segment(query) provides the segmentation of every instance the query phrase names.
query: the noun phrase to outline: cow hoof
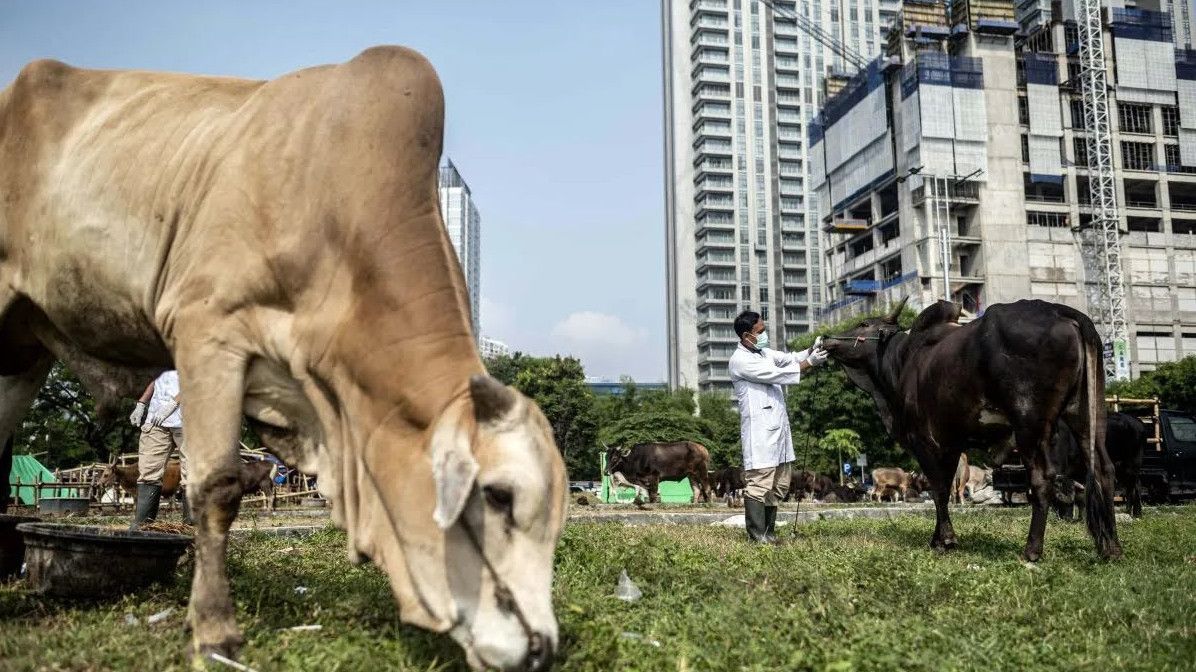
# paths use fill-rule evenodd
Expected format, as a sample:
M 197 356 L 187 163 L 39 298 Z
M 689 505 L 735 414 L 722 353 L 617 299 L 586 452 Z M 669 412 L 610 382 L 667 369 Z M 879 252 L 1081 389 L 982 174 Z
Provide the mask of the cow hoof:
M 957 545 L 957 540 L 953 537 L 949 537 L 944 539 L 936 538 L 932 538 L 930 545 L 933 550 L 941 553 L 945 553 L 955 549 Z
M 1021 553 L 1022 560 L 1028 563 L 1036 563 L 1040 560 L 1041 556 L 1041 551 L 1036 551 L 1024 550 L 1022 554 Z
M 207 661 L 211 661 L 214 654 L 230 660 L 235 660 L 238 652 L 243 644 L 243 639 L 239 634 L 228 637 L 217 643 L 195 643 L 193 647 L 192 669 L 205 669 Z

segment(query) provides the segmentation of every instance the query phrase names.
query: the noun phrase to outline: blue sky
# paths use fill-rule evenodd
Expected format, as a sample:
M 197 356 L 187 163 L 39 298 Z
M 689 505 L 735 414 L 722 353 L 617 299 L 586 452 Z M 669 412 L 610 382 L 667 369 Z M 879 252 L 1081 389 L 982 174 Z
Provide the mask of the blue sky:
M 482 331 L 528 353 L 571 353 L 581 357 L 589 375 L 611 377 L 627 374 L 647 381 L 665 377 L 663 188 L 659 3 L 648 0 L 510 0 L 350 2 L 264 1 L 145 2 L 17 1 L 0 2 L 0 80 L 6 85 L 28 60 L 49 56 L 81 67 L 149 69 L 266 78 L 311 65 L 344 61 L 373 44 L 402 44 L 420 50 L 436 65 L 447 94 L 446 150 L 471 187 L 482 214 Z

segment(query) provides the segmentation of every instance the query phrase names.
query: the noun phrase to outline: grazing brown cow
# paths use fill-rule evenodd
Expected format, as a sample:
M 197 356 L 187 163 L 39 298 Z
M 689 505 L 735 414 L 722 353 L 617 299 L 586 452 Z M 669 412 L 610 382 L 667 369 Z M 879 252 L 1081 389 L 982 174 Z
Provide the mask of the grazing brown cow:
M 137 484 L 139 474 L 138 465 L 118 465 L 114 463 L 105 467 L 98 482 L 100 489 L 105 490 L 114 486 L 118 486 L 130 493 L 136 498 Z M 168 502 L 179 490 L 181 478 L 181 466 L 179 460 L 169 460 L 166 466 L 161 487 L 161 497 Z
M 970 470 L 969 463 L 966 453 L 961 453 L 960 458 L 951 487 L 951 500 L 958 504 L 962 504 Z
M 883 501 L 885 497 L 891 497 L 895 502 L 900 495 L 901 502 L 905 500 L 910 486 L 911 475 L 900 468 L 875 468 L 871 473 L 873 484 L 872 498 L 876 501 Z
M 793 499 L 800 502 L 803 498 L 810 500 L 822 500 L 835 486 L 834 480 L 826 475 L 820 475 L 808 470 L 793 471 L 790 487 L 783 501 L 789 501 Z
M 746 488 L 746 482 L 743 469 L 738 467 L 728 467 L 716 471 L 713 479 L 715 496 L 724 498 L 729 506 L 736 506 L 742 503 L 742 493 Z

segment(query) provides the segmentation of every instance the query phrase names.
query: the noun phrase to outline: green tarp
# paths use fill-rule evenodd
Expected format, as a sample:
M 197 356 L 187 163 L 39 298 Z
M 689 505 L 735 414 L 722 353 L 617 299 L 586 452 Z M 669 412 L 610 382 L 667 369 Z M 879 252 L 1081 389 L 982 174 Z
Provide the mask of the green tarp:
M 688 478 L 678 481 L 662 481 L 658 487 L 661 503 L 689 503 L 693 501 L 693 493 Z M 612 489 L 610 476 L 606 474 L 606 457 L 603 452 L 600 456 L 603 477 L 600 495 L 601 501 L 609 503 L 628 503 L 633 501 L 637 492 L 632 488 L 625 487 Z
M 13 501 L 28 506 L 33 506 L 35 502 L 35 492 L 34 483 L 52 483 L 57 481 L 52 472 L 47 469 L 34 457 L 30 455 L 14 455 L 11 469 L 8 480 Z M 42 496 L 47 498 L 54 497 L 70 497 L 77 496 L 77 491 L 73 489 L 52 490 L 47 489 L 42 491 Z

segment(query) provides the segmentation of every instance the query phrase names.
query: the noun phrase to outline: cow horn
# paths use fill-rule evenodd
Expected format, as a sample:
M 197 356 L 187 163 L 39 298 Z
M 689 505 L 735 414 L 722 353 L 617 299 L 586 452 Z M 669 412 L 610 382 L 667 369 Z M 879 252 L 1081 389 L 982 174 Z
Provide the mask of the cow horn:
M 475 418 L 480 422 L 488 422 L 502 417 L 512 409 L 516 401 L 515 395 L 506 385 L 487 375 L 479 374 L 471 377 L 470 382 L 470 392 L 474 405 Z
M 886 318 L 886 321 L 893 324 L 896 324 L 910 296 L 906 295 L 896 304 L 890 313 Z

